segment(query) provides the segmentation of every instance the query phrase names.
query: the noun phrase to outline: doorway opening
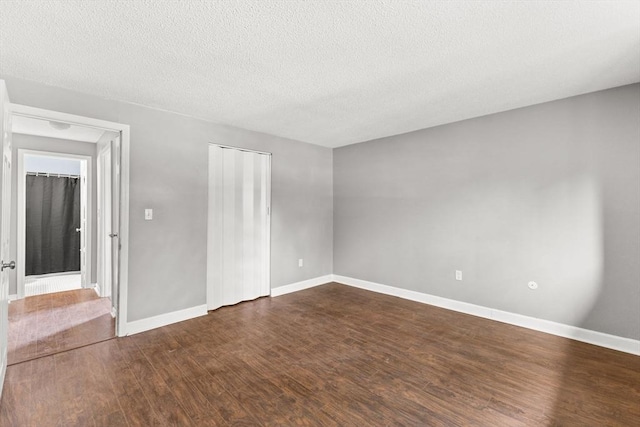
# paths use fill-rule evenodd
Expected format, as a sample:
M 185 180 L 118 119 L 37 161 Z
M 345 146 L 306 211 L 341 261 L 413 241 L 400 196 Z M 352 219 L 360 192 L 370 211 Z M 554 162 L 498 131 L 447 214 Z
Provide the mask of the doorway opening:
M 92 160 L 90 156 L 38 151 L 18 148 L 17 189 L 17 298 L 93 287 L 92 277 L 93 239 L 92 215 L 94 200 L 92 188 Z M 18 147 L 35 143 L 33 138 L 26 134 L 16 134 L 13 139 Z M 50 146 L 64 148 L 64 142 L 51 141 Z M 45 139 L 36 142 L 47 143 Z
M 14 158 L 18 166 L 14 174 L 14 203 L 16 264 L 15 285 L 9 308 L 8 365 L 102 341 L 124 333 L 119 324 L 118 300 L 121 295 L 119 285 L 120 242 L 114 245 L 113 240 L 118 239 L 121 213 L 120 184 L 122 129 L 106 127 L 92 119 L 16 105 L 11 105 Z
M 113 152 L 120 149 L 120 134 L 108 134 L 97 143 L 97 150 L 97 272 L 96 293 L 103 298 L 108 298 L 111 304 L 110 309 L 114 318 L 118 310 L 118 281 L 113 279 L 118 275 L 118 266 L 114 259 L 114 251 L 118 251 L 118 244 L 114 239 L 118 238 L 119 216 L 117 212 L 118 198 L 118 174 L 119 162 Z

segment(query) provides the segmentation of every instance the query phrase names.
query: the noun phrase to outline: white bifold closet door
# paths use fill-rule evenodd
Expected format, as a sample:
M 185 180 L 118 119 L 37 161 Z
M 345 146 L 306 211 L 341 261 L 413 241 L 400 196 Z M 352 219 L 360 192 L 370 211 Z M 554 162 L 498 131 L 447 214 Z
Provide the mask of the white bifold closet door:
M 270 243 L 270 155 L 214 145 L 209 145 L 208 241 L 207 258 L 207 305 L 209 310 L 268 295 L 270 291 L 269 249 Z

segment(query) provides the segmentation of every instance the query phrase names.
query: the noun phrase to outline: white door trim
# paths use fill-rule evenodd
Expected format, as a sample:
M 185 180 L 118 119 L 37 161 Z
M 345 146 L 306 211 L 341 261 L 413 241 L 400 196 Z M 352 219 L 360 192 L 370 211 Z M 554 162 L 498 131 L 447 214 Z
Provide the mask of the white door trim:
M 5 82 L 0 78 L 0 188 L 1 192 L 0 199 L 0 250 L 3 262 L 10 263 L 10 242 L 11 178 L 11 117 L 9 109 L 10 104 Z M 1 397 L 7 367 L 8 345 L 8 307 L 9 271 L 0 274 L 0 395 Z M 9 167 L 5 169 L 8 163 Z
M 125 124 L 113 122 L 55 111 L 17 104 L 8 104 L 12 114 L 79 125 L 117 132 L 121 134 L 120 165 L 120 227 L 119 231 L 120 257 L 118 295 L 118 306 L 116 322 L 116 335 L 121 336 L 127 335 L 126 327 L 127 323 L 128 277 L 129 224 L 129 186 L 130 126 Z
M 26 223 L 25 218 L 26 210 L 25 183 L 27 170 L 26 172 L 24 165 L 24 159 L 26 155 L 61 158 L 74 159 L 80 160 L 86 164 L 86 173 L 84 173 L 87 182 L 81 186 L 82 189 L 81 196 L 86 201 L 87 211 L 86 226 L 82 238 L 86 239 L 86 249 L 84 257 L 85 261 L 83 288 L 90 287 L 91 283 L 92 267 L 92 235 L 91 214 L 93 207 L 93 200 L 91 192 L 92 184 L 92 160 L 91 156 L 62 153 L 27 149 L 17 149 L 17 204 L 16 208 L 17 236 L 16 240 L 17 246 L 16 259 L 17 295 L 18 299 L 24 298 L 25 294 L 26 232 Z
M 112 239 L 107 236 L 111 231 L 112 192 L 111 189 L 112 184 L 111 173 L 112 166 L 111 157 L 112 150 L 111 143 L 107 143 L 99 150 L 96 161 L 97 169 L 97 254 L 98 261 L 97 266 L 97 287 L 99 291 L 99 296 L 112 298 L 111 286 L 111 263 Z M 108 156 L 108 167 L 103 167 L 104 162 L 106 166 L 107 154 Z M 115 305 L 112 300 L 112 309 Z

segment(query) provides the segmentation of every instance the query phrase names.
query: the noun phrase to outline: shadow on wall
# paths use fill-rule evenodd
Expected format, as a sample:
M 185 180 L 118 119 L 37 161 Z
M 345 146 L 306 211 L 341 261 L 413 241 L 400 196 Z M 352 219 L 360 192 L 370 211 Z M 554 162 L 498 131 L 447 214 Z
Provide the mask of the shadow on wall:
M 511 261 L 525 268 L 540 287 L 536 290 L 527 290 L 524 283 L 505 297 L 522 300 L 514 303 L 520 312 L 566 324 L 614 335 L 626 334 L 626 338 L 639 339 L 640 319 L 636 311 L 640 302 L 639 246 L 640 222 L 629 221 L 637 212 L 632 205 L 626 206 L 607 192 L 620 190 L 593 173 L 579 173 L 544 185 L 527 188 L 519 187 L 520 199 L 504 211 L 510 218 L 517 217 L 519 208 L 529 212 L 520 212 L 525 222 L 519 227 L 512 221 L 501 230 L 500 214 L 494 219 L 482 218 L 483 231 L 476 237 L 492 243 L 503 238 L 515 238 L 522 247 L 509 253 L 501 246 L 494 254 L 490 244 L 487 252 L 478 255 L 476 269 L 488 268 L 495 273 L 497 267 L 491 264 L 500 252 L 503 262 Z M 544 342 L 548 359 L 537 362 L 545 376 L 532 375 L 522 380 L 532 385 L 526 392 L 532 400 L 545 399 L 543 406 L 550 409 L 544 416 L 550 426 L 588 425 L 633 425 L 640 417 L 640 388 L 640 357 L 572 340 L 550 338 Z M 487 207 L 504 205 L 508 192 L 519 186 L 515 182 L 492 185 L 480 181 L 476 201 Z M 608 291 L 621 285 L 626 289 L 626 293 Z M 462 208 L 449 206 L 449 214 L 443 213 L 443 218 Z
M 456 198 L 443 197 L 430 212 L 431 222 L 435 211 L 436 221 L 446 233 L 447 224 L 463 223 L 460 217 L 474 211 L 475 221 L 469 229 L 460 231 L 476 238 L 477 248 L 484 247 L 484 252 L 475 254 L 475 275 L 479 277 L 493 275 L 499 285 L 504 280 L 505 285 L 502 303 L 510 303 L 508 310 L 590 330 L 637 339 L 640 331 L 640 319 L 637 312 L 640 301 L 640 274 L 638 264 L 640 257 L 640 224 L 632 200 L 629 206 L 619 203 L 619 189 L 595 173 L 576 172 L 559 180 L 557 176 L 529 186 L 517 181 L 477 181 L 466 189 L 460 188 Z M 557 337 L 547 337 L 536 344 L 544 346 L 546 357 L 542 361 L 527 359 L 535 369 L 520 379 L 525 401 L 535 402 L 549 411 L 540 415 L 551 426 L 582 425 L 634 425 L 640 417 L 640 357 Z M 538 290 L 529 290 L 522 279 L 528 276 L 539 284 Z M 467 199 L 466 209 L 460 198 Z M 607 191 L 618 193 L 616 198 Z
M 595 325 L 607 325 L 614 331 L 624 330 L 628 332 L 628 337 L 637 339 L 640 328 L 640 319 L 629 301 L 636 301 L 640 306 L 640 277 L 637 261 L 640 257 L 640 244 L 636 237 L 640 232 L 640 223 L 636 221 L 636 229 L 630 229 L 625 233 L 620 233 L 620 223 L 635 227 L 629 220 L 629 213 L 634 214 L 617 203 L 612 203 L 606 191 L 597 191 L 593 179 L 591 183 L 592 194 L 599 196 L 593 199 L 589 211 L 585 210 L 579 217 L 585 235 L 592 234 L 591 247 L 584 247 L 585 240 L 569 241 L 575 245 L 572 252 L 583 255 L 573 268 L 586 274 L 576 283 L 583 286 L 572 290 L 586 293 L 589 298 L 583 300 L 574 324 L 585 329 L 596 330 Z M 634 425 L 640 417 L 640 388 L 640 357 L 572 340 L 564 340 L 555 351 L 560 355 L 555 397 L 549 425 L 559 426 L 576 424 L 576 419 L 600 425 Z M 611 300 L 617 295 L 606 291 L 614 283 L 628 283 L 626 301 Z M 584 221 L 590 217 L 599 221 L 589 223 Z M 620 310 L 612 313 L 612 307 L 616 307 Z M 621 253 L 620 248 L 628 250 Z M 625 321 L 630 324 L 621 325 Z
M 465 266 L 465 279 L 475 286 L 457 286 L 447 283 L 449 292 L 466 291 L 467 295 L 455 295 L 454 299 L 474 298 L 473 303 L 596 331 L 637 339 L 640 328 L 636 304 L 640 299 L 637 237 L 640 233 L 637 222 L 630 221 L 637 213 L 632 197 L 628 206 L 620 203 L 621 190 L 594 171 L 576 169 L 567 173 L 559 166 L 555 172 L 540 176 L 509 180 L 500 174 L 493 177 L 460 180 L 459 185 L 451 185 L 460 177 L 451 177 L 446 191 L 440 191 L 426 179 L 421 185 L 434 187 L 427 201 L 423 194 L 400 188 L 384 188 L 382 192 L 397 195 L 394 199 L 367 201 L 359 220 L 367 223 L 368 217 L 383 209 L 387 210 L 384 217 L 398 219 L 372 237 L 403 254 L 396 258 L 402 271 L 411 271 L 411 265 L 419 265 L 419 257 L 426 260 L 424 269 L 414 269 L 416 276 L 404 280 L 416 282 L 438 282 L 437 278 L 425 278 L 428 270 L 452 271 L 456 261 Z M 640 405 L 636 405 L 640 380 L 640 357 L 605 349 L 596 349 L 591 345 L 558 337 L 546 337 L 540 341 L 549 357 L 542 360 L 527 360 L 537 369 L 519 380 L 531 387 L 522 387 L 523 398 L 547 409 L 542 417 L 552 425 L 575 425 L 578 418 L 584 426 L 599 420 L 599 425 L 607 425 L 617 418 L 621 425 L 632 425 L 632 416 L 640 417 Z M 540 285 L 536 291 L 527 289 L 527 280 L 535 280 Z M 366 258 L 363 263 L 370 262 L 369 270 L 374 270 L 377 265 Z M 425 242 L 438 242 L 433 245 L 425 250 Z M 369 247 L 376 248 L 377 241 L 371 239 Z M 391 187 L 395 184 L 389 180 L 385 184 Z M 386 262 L 381 255 L 378 264 Z M 381 283 L 394 283 L 374 278 Z
M 352 277 L 635 340 L 640 339 L 640 171 L 639 85 L 632 85 L 344 147 L 334 150 L 334 265 L 336 274 Z M 591 420 L 612 420 L 625 405 L 607 401 L 607 387 L 618 388 L 618 397 L 639 399 L 638 389 L 591 353 L 615 355 L 627 365 L 637 368 L 637 356 L 597 351 L 588 345 L 550 336 L 544 345 L 550 358 L 530 361 L 543 375 L 532 374 L 521 396 L 526 399 L 544 399 L 544 420 L 566 420 L 571 410 L 594 414 Z M 576 393 L 578 383 L 594 393 L 583 397 Z M 452 273 L 464 269 L 464 283 L 456 283 Z M 526 282 L 535 280 L 540 287 L 532 292 Z

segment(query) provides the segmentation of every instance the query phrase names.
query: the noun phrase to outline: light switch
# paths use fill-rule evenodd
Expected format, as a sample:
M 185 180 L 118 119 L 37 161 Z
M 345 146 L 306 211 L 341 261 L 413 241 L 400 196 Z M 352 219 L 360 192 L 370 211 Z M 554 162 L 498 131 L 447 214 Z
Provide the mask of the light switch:
M 152 220 L 153 218 L 153 209 L 145 209 L 145 220 Z

